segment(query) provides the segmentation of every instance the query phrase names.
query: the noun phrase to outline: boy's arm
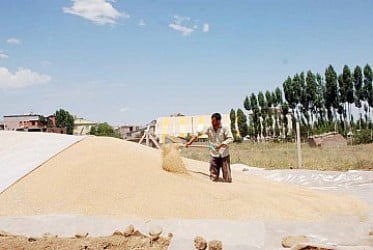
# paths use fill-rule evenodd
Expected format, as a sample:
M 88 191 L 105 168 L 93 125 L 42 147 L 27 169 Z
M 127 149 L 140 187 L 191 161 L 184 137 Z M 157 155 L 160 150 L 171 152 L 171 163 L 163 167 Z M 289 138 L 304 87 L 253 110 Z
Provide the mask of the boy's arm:
M 190 141 L 186 143 L 186 146 L 189 146 L 198 139 L 198 136 L 205 134 L 207 134 L 207 128 L 204 128 L 201 132 L 197 134 L 192 136 L 193 137 L 189 140 Z
M 198 136 L 196 135 L 192 136 L 192 137 L 186 144 L 186 146 L 190 146 L 191 144 L 197 140 Z

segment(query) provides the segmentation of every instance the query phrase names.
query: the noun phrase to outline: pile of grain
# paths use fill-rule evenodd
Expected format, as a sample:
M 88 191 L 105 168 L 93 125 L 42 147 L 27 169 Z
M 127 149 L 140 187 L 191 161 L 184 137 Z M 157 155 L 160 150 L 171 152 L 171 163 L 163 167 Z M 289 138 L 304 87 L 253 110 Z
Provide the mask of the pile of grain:
M 166 171 L 174 173 L 182 174 L 186 174 L 188 173 L 184 163 L 181 158 L 179 152 L 179 148 L 177 144 L 166 144 L 162 146 L 162 168 Z
M 190 175 L 169 173 L 161 169 L 161 152 L 145 146 L 113 138 L 89 137 L 57 155 L 0 195 L 0 215 L 17 216 L 26 215 L 65 214 L 103 215 L 145 219 L 154 218 L 254 219 L 276 220 L 318 220 L 339 215 L 354 215 L 362 217 L 366 214 L 366 205 L 359 200 L 349 196 L 338 196 L 289 185 L 273 182 L 256 176 L 233 172 L 233 184 L 211 182 L 208 177 L 208 164 L 183 158 Z

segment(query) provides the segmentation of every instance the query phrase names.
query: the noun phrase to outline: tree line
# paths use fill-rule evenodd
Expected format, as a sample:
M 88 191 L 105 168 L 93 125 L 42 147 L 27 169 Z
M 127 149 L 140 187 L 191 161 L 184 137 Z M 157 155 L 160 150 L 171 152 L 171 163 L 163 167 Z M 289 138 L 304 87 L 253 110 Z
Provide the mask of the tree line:
M 243 103 L 243 107 L 247 114 L 240 108 L 236 110 L 232 109 L 230 113 L 232 131 L 238 140 L 248 135 L 255 140 L 261 140 L 265 138 L 281 138 L 291 140 L 295 135 L 295 123 L 298 118 L 301 125 L 301 134 L 303 138 L 313 135 L 333 131 L 337 131 L 345 136 L 364 130 L 371 130 L 372 126 L 373 90 L 372 82 L 373 74 L 370 65 L 366 63 L 365 67 L 356 66 L 352 72 L 346 64 L 338 75 L 332 65 L 328 66 L 323 75 L 311 71 L 296 73 L 293 77 L 289 76 L 282 84 L 282 90 L 279 86 L 274 90 L 261 91 L 246 96 Z M 352 106 L 358 111 L 352 112 Z M 236 128 L 237 123 L 238 132 Z

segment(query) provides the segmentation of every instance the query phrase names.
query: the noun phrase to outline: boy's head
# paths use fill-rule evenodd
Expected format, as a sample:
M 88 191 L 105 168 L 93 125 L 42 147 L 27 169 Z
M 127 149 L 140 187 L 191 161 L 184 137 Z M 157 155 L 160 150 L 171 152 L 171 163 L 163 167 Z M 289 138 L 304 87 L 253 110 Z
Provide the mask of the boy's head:
M 220 113 L 215 113 L 213 114 L 212 114 L 211 118 L 211 122 L 214 129 L 216 129 L 220 127 L 221 125 L 221 120 L 222 118 Z

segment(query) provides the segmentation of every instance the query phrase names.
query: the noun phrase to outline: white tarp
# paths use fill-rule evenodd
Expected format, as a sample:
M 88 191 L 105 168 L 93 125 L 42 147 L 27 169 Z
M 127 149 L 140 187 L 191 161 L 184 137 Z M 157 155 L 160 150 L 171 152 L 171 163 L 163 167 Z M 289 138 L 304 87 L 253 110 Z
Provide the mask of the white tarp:
M 0 193 L 7 189 L 8 187 L 27 174 L 58 153 L 75 143 L 85 138 L 86 137 L 49 133 L 29 132 L 0 131 Z
M 257 175 L 274 181 L 293 184 L 307 187 L 312 189 L 351 193 L 357 196 L 372 205 L 373 205 L 373 171 L 365 171 L 351 170 L 346 172 L 332 171 L 304 170 L 306 169 L 288 169 L 268 170 L 260 168 L 252 167 L 242 164 L 232 164 L 232 169 L 238 171 L 249 173 L 253 175 Z

